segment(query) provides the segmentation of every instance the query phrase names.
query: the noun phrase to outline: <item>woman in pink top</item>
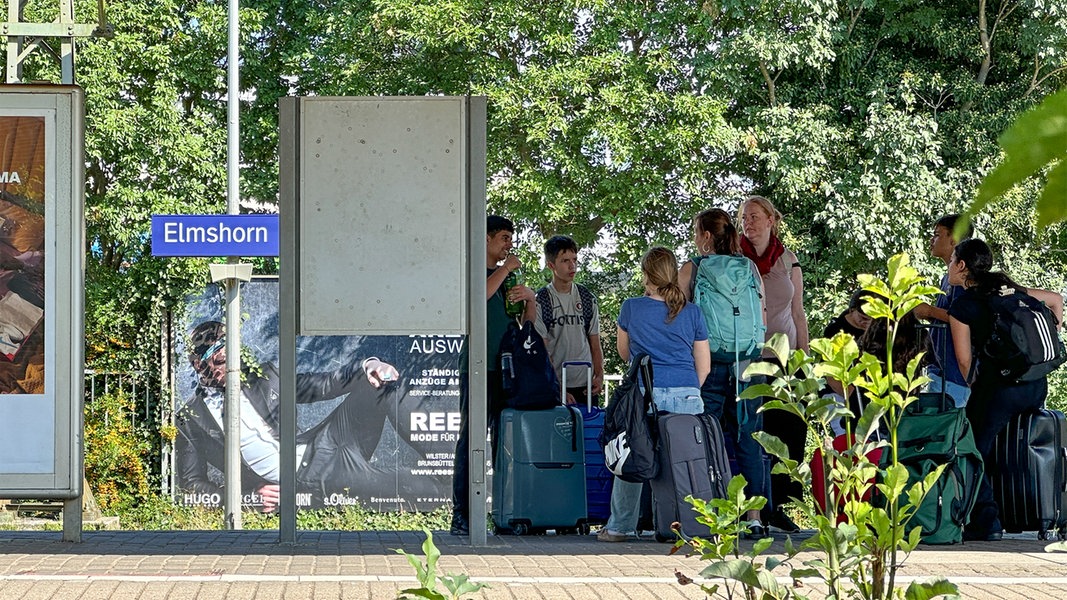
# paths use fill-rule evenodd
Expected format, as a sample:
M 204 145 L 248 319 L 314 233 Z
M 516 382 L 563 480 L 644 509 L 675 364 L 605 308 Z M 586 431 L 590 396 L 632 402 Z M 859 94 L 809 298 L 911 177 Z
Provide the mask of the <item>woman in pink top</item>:
M 765 299 L 765 319 L 767 340 L 775 333 L 786 334 L 791 349 L 808 349 L 809 338 L 807 321 L 803 305 L 803 283 L 800 265 L 795 254 L 784 247 L 778 236 L 781 215 L 769 200 L 761 196 L 749 196 L 740 207 L 739 219 L 743 233 L 741 240 L 742 253 L 755 263 L 763 280 Z M 781 410 L 764 412 L 764 431 L 779 438 L 786 444 L 791 459 L 803 462 L 807 428 L 800 418 Z M 793 532 L 800 530 L 780 508 L 792 498 L 803 498 L 803 488 L 786 475 L 774 474 L 772 478 L 770 499 L 773 510 L 764 515 L 764 522 L 772 529 Z M 764 359 L 770 355 L 765 350 Z

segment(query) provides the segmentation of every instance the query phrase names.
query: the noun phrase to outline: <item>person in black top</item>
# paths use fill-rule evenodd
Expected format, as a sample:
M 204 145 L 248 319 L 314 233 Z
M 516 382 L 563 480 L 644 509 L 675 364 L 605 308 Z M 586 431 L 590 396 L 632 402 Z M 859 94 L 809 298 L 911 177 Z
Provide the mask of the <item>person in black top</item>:
M 830 322 L 823 331 L 823 338 L 833 338 L 837 333 L 842 332 L 850 334 L 858 341 L 871 323 L 871 318 L 863 312 L 862 307 L 867 299 L 876 296 L 872 292 L 862 289 L 857 289 L 852 295 L 846 310 Z
M 1017 415 L 1043 406 L 1048 391 L 1046 378 L 1027 382 L 1015 382 L 999 377 L 995 365 L 984 364 L 980 350 L 985 347 L 992 334 L 993 314 L 988 298 L 1004 286 L 1029 295 L 1045 303 L 1055 315 L 1058 323 L 1063 323 L 1063 298 L 1057 293 L 1046 290 L 1025 288 L 1014 282 L 1003 273 L 991 271 L 993 253 L 984 241 L 969 238 L 956 246 L 948 264 L 949 283 L 965 288 L 948 309 L 950 330 L 960 371 L 970 384 L 971 394 L 966 407 L 967 416 L 972 425 L 976 447 L 988 465 L 995 436 Z M 964 540 L 998 540 L 1003 537 L 999 513 L 988 478 L 983 476 L 969 523 L 964 533 Z

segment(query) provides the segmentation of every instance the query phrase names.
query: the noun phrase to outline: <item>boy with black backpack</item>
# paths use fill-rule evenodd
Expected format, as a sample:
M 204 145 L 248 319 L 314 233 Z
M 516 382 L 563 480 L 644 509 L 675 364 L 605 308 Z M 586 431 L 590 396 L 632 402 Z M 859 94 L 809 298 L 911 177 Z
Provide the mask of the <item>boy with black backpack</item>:
M 570 237 L 558 235 L 549 239 L 544 246 L 545 262 L 552 273 L 552 281 L 537 291 L 536 298 L 538 307 L 535 327 L 544 339 L 559 381 L 564 381 L 563 362 L 591 362 L 592 390 L 594 403 L 603 386 L 603 354 L 600 340 L 598 307 L 596 298 L 588 289 L 574 282 L 577 269 L 578 246 Z M 586 406 L 587 380 L 590 375 L 588 369 L 570 367 L 567 376 L 567 403 Z
M 487 282 L 486 286 L 487 298 L 486 326 L 488 367 L 486 372 L 488 423 L 491 437 L 495 438 L 494 431 L 506 401 L 503 374 L 500 364 L 500 347 L 509 325 L 515 320 L 508 316 L 505 308 L 506 302 L 526 302 L 521 320 L 526 321 L 534 319 L 534 292 L 521 284 L 505 290 L 504 282 L 508 275 L 522 266 L 520 260 L 512 254 L 514 226 L 510 219 L 490 214 L 487 218 L 486 254 Z M 453 490 L 453 510 L 450 533 L 454 535 L 469 535 L 469 468 L 470 434 L 467 416 L 469 412 L 469 376 L 466 344 L 460 360 L 460 400 L 461 424 L 454 457 Z

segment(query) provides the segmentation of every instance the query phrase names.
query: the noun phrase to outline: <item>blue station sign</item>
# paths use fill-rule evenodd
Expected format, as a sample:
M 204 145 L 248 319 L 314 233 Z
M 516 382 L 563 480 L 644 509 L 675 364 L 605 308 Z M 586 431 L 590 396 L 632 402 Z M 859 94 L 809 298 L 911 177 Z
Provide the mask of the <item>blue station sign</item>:
M 280 228 L 278 215 L 258 215 L 153 215 L 151 226 L 152 256 L 192 257 L 259 256 L 279 256 L 279 234 Z

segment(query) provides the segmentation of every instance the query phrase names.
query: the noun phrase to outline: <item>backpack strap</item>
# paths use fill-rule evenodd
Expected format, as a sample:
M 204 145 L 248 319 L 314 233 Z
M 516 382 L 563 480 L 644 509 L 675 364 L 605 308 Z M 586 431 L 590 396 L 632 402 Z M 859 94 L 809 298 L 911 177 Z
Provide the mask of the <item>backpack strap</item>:
M 546 285 L 538 290 L 535 297 L 541 312 L 542 321 L 550 333 L 554 325 L 552 301 Z
M 689 284 L 689 296 L 691 299 L 695 297 L 695 293 L 698 271 L 699 273 L 699 265 L 701 260 L 706 257 L 697 255 L 690 259 L 694 266 L 692 275 Z
M 582 313 L 584 321 L 585 335 L 589 337 L 592 326 L 592 321 L 594 317 L 594 312 L 593 308 L 595 303 L 595 299 L 590 291 L 582 285 L 575 284 L 578 290 L 581 303 L 582 303 Z

